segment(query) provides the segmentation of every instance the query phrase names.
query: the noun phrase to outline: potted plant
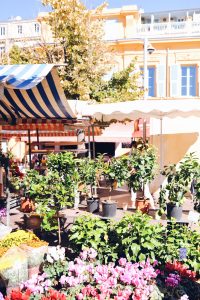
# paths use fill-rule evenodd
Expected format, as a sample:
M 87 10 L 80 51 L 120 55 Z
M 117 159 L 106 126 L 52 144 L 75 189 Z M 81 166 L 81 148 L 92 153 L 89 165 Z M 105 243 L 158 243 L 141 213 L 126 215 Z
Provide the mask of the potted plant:
M 74 200 L 74 192 L 73 179 L 71 184 L 67 183 L 63 177 L 61 177 L 59 173 L 55 171 L 55 172 L 50 171 L 46 176 L 40 174 L 40 182 L 31 186 L 34 191 L 35 195 L 36 212 L 42 217 L 42 221 L 41 225 L 43 229 L 47 231 L 58 230 L 59 244 L 61 241 L 60 215 L 60 210 L 64 207 L 72 207 Z
M 97 194 L 97 165 L 96 160 L 85 158 L 77 160 L 77 164 L 80 178 L 79 185 L 80 186 L 81 185 L 82 186 L 82 190 L 86 192 L 87 198 L 87 210 L 92 213 L 98 211 L 99 211 L 99 198 Z
M 20 208 L 22 212 L 26 213 L 30 213 L 34 211 L 35 211 L 35 205 L 34 201 L 37 194 L 35 194 L 34 184 L 35 184 L 39 183 L 40 179 L 40 175 L 39 175 L 38 171 L 34 170 L 27 170 L 26 174 L 21 180 L 19 184 L 21 189 L 23 190 L 24 195 L 21 199 L 21 204 Z
M 103 200 L 102 203 L 102 211 L 103 217 L 113 217 L 116 215 L 117 205 L 117 201 L 113 199 L 111 199 L 111 195 L 113 190 L 114 189 L 121 186 L 126 182 L 127 176 L 127 157 L 125 156 L 123 157 L 117 158 L 113 158 L 107 162 L 104 163 L 104 165 L 103 174 L 109 186 L 109 199 L 107 200 Z
M 163 186 L 160 191 L 159 202 L 160 208 L 158 214 L 161 215 L 165 213 L 165 209 L 167 209 L 167 218 L 171 219 L 173 216 L 176 220 L 180 220 L 182 216 L 182 208 L 185 198 L 186 194 L 190 192 L 191 182 L 196 177 L 198 165 L 198 159 L 194 156 L 194 152 L 190 154 L 185 156 L 182 161 L 178 164 L 170 164 L 169 166 L 165 166 L 163 171 L 160 173 L 166 177 L 167 183 L 164 188 Z
M 63 182 L 65 187 L 68 191 L 68 193 L 73 199 L 74 204 L 74 208 L 78 208 L 78 207 L 80 200 L 78 188 L 80 178 L 77 166 L 76 161 L 72 152 L 62 152 L 64 153 L 59 153 L 55 154 L 53 153 L 48 156 L 47 163 L 48 170 L 52 172 L 58 172 L 59 175 Z
M 192 181 L 190 190 L 192 195 L 192 199 L 194 202 L 194 210 L 195 210 L 200 213 L 200 165 L 199 163 L 197 167 L 197 171 L 196 175 Z
M 150 206 L 149 201 L 145 196 L 145 189 L 146 185 L 150 183 L 154 178 L 156 173 L 157 167 L 157 161 L 156 163 L 157 158 L 155 148 L 151 145 L 140 141 L 132 151 L 129 157 L 128 162 L 128 166 L 129 172 L 127 180 L 129 188 L 135 193 L 136 197 L 135 202 L 136 200 L 136 208 L 141 210 L 147 212 Z

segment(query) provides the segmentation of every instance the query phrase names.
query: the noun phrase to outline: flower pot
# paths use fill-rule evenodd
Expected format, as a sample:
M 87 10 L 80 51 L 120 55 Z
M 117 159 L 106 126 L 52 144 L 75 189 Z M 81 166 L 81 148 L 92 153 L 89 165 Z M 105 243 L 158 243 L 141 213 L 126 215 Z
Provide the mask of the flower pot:
M 182 214 L 182 206 L 177 206 L 173 204 L 169 203 L 167 203 L 167 218 L 169 219 L 174 218 L 178 221 L 181 220 Z
M 31 198 L 26 197 L 22 197 L 21 200 L 20 210 L 25 213 L 29 213 L 34 211 L 35 210 L 35 206 L 33 200 L 29 199 Z
M 141 198 L 137 198 L 136 201 L 136 209 L 142 211 L 143 213 L 147 213 L 149 212 L 150 204 L 148 199 L 144 199 L 142 196 Z
M 40 274 L 39 273 L 40 266 L 34 266 L 36 267 L 32 267 L 28 268 L 28 278 L 30 279 L 32 276 Z
M 43 218 L 42 216 L 35 214 L 25 214 L 24 216 L 24 220 L 26 228 L 36 230 L 34 229 L 39 229 L 41 225 Z
M 103 217 L 108 217 L 106 218 L 114 217 L 116 215 L 117 207 L 117 202 L 115 201 L 102 201 L 102 213 Z
M 92 198 L 88 198 L 87 201 L 87 211 L 92 213 L 94 212 L 98 212 L 99 210 L 99 199 L 97 196 L 96 198 L 94 197 Z

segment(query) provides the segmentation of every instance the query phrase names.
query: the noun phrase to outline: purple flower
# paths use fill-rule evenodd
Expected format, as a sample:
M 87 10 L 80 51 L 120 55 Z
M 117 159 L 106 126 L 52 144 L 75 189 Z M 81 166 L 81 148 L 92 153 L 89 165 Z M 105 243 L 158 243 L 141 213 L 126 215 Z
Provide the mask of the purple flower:
M 180 276 L 172 273 L 168 274 L 170 275 L 165 279 L 165 282 L 166 286 L 170 287 L 174 287 L 178 286 L 178 285 L 180 282 Z
M 0 218 L 7 216 L 6 215 L 6 208 L 1 208 L 0 211 Z

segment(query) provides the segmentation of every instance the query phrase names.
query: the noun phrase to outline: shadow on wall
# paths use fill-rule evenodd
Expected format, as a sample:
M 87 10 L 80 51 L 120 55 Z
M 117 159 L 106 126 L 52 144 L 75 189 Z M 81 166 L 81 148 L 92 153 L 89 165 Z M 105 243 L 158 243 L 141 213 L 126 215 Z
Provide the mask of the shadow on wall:
M 190 133 L 168 134 L 163 134 L 162 140 L 163 142 L 163 152 L 162 156 L 163 166 L 168 165 L 173 163 L 176 164 L 188 153 L 195 152 L 199 157 L 200 159 L 200 136 L 198 132 L 192 132 L 194 133 Z M 164 178 L 158 174 L 155 179 L 152 183 L 150 188 L 152 193 L 154 193 L 159 190 L 160 185 L 164 183 Z M 156 136 L 151 136 L 151 142 L 158 150 L 158 164 L 161 170 L 160 161 L 161 161 L 160 154 L 161 156 L 160 147 L 160 135 L 154 135 Z

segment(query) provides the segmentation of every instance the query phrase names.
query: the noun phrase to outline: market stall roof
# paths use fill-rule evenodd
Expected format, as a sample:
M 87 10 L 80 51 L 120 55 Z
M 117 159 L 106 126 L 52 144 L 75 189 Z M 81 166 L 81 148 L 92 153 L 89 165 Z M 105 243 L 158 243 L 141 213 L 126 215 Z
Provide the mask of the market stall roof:
M 46 130 L 43 130 L 39 132 L 40 139 L 42 137 L 77 137 L 77 130 L 65 130 L 60 128 L 52 130 L 54 129 L 52 128 L 46 128 Z M 8 139 L 12 137 L 19 138 L 24 137 L 28 137 L 28 134 L 26 130 L 5 130 L 3 129 L 0 133 L 0 138 L 4 139 Z M 94 127 L 94 136 L 100 136 L 102 133 L 102 129 L 98 127 Z M 90 135 L 90 137 L 93 133 L 92 129 L 91 127 L 89 131 L 88 128 L 85 128 L 84 132 L 86 136 Z M 36 137 L 38 135 L 37 134 L 36 130 L 32 130 L 30 133 L 31 138 L 32 137 Z
M 170 118 L 195 116 L 200 117 L 200 100 L 193 100 L 186 99 L 182 100 L 140 100 L 123 102 L 107 104 L 98 104 L 84 105 L 80 103 L 80 106 L 76 109 L 83 114 L 81 116 L 88 116 L 92 117 L 97 121 L 105 122 L 109 122 L 129 120 L 134 120 L 138 118 L 143 118 L 150 117 L 157 118 L 168 117 Z
M 17 119 L 30 119 L 28 118 L 37 119 L 39 118 L 44 119 L 71 119 L 76 117 L 69 104 L 61 87 L 59 77 L 56 70 L 55 65 L 49 64 L 37 64 L 33 65 L 27 64 L 22 65 L 0 65 L 0 120 L 9 121 L 13 121 Z

